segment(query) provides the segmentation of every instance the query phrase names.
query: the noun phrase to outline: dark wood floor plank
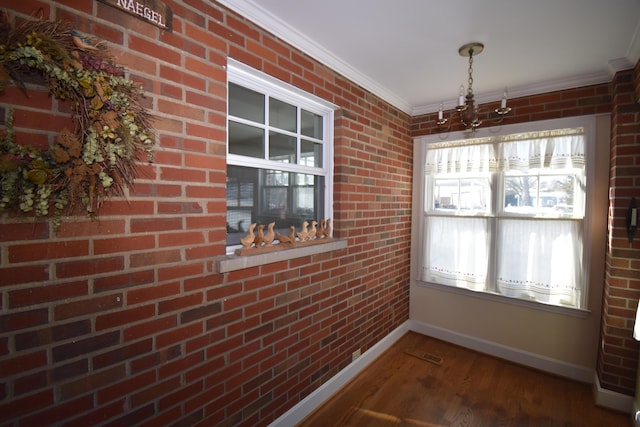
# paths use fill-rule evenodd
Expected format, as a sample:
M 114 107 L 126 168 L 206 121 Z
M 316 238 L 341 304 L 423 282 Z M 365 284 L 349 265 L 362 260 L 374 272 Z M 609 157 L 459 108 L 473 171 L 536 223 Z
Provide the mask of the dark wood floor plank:
M 589 426 L 630 427 L 630 415 L 595 406 L 590 385 L 551 375 L 416 333 L 410 332 L 405 335 L 363 372 L 320 408 L 301 423 L 300 427 L 356 426 L 379 427 L 401 426 L 418 427 L 434 427 L 451 426 L 460 427 Z

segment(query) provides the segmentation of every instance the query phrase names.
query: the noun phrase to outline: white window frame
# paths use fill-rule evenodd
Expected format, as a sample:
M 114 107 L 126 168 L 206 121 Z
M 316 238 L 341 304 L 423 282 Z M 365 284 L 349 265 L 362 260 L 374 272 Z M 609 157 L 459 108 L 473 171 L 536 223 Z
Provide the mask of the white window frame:
M 594 207 L 595 187 L 594 182 L 595 170 L 596 116 L 581 116 L 568 118 L 507 125 L 496 128 L 480 128 L 475 133 L 463 132 L 456 132 L 448 134 L 437 134 L 414 138 L 414 177 L 416 181 L 414 187 L 415 205 L 413 221 L 416 230 L 412 238 L 417 239 L 416 268 L 412 269 L 415 282 L 418 286 L 434 288 L 439 290 L 467 295 L 519 305 L 541 310 L 581 316 L 586 315 L 589 304 L 590 264 L 592 241 L 592 213 Z M 478 291 L 442 284 L 422 281 L 422 268 L 425 251 L 425 230 L 427 178 L 425 176 L 425 162 L 427 149 L 429 144 L 461 140 L 467 138 L 481 138 L 529 132 L 538 132 L 556 129 L 573 128 L 582 127 L 585 131 L 585 178 L 586 182 L 585 205 L 585 213 L 582 221 L 583 253 L 582 299 L 579 307 L 560 306 L 541 302 L 510 297 L 489 290 Z M 500 197 L 502 189 L 498 183 L 492 183 L 493 201 Z M 495 288 L 495 283 L 489 283 L 488 288 Z M 491 230 L 495 239 L 496 229 Z
M 226 120 L 227 132 L 227 165 L 241 166 L 260 169 L 267 169 L 306 174 L 311 174 L 324 177 L 324 218 L 333 218 L 333 204 L 334 146 L 334 111 L 337 107 L 333 104 L 244 64 L 228 57 L 227 68 L 227 83 L 231 82 L 269 97 L 274 98 L 323 117 L 323 144 L 322 167 L 313 167 L 239 155 L 229 153 L 228 128 L 228 119 Z M 227 254 L 232 254 L 240 245 L 227 246 Z M 263 127 L 268 131 L 268 116 Z M 227 118 L 230 113 L 227 109 Z M 241 119 L 236 121 L 241 123 Z

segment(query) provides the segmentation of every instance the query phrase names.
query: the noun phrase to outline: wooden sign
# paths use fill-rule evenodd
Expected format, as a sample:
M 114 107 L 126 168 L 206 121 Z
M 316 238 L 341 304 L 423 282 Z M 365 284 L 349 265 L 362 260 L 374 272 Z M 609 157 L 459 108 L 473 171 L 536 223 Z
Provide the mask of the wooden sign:
M 160 0 L 98 0 L 101 2 L 109 5 L 121 10 L 142 20 L 150 23 L 167 31 L 172 31 L 172 10 Z

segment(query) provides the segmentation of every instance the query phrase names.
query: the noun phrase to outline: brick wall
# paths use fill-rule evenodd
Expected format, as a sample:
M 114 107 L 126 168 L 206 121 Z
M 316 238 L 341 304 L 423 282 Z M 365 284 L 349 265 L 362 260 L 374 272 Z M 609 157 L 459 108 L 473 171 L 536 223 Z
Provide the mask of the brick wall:
M 18 2 L 0 1 L 14 19 L 22 19 L 41 9 L 45 17 L 70 21 L 74 27 L 107 41 L 117 62 L 147 89 L 147 105 L 155 116 L 159 142 L 153 166 L 141 165 L 141 176 L 126 198 L 105 202 L 98 222 L 80 217 L 66 218 L 56 235 L 48 223 L 0 216 L 0 424 L 7 425 L 199 425 L 266 425 L 347 365 L 356 349 L 365 351 L 408 318 L 412 150 L 408 116 L 216 3 L 205 1 L 167 1 L 174 13 L 173 33 L 167 33 L 99 2 L 25 0 Z M 227 55 L 337 104 L 335 142 L 334 236 L 348 241 L 344 250 L 222 274 L 213 273 L 213 257 L 224 253 L 226 221 L 225 213 L 226 63 Z M 64 108 L 39 87 L 31 87 L 29 99 L 10 86 L 0 97 L 1 118 L 13 107 L 18 139 L 46 146 L 62 126 L 68 124 Z
M 613 97 L 609 211 L 608 242 L 605 269 L 605 283 L 602 319 L 602 342 L 598 363 L 598 373 L 602 386 L 608 389 L 632 395 L 635 390 L 638 355 L 638 343 L 633 339 L 631 334 L 635 321 L 635 312 L 640 294 L 640 232 L 630 244 L 628 240 L 626 225 L 626 215 L 632 196 L 640 202 L 640 106 L 635 95 L 637 78 L 637 71 L 629 70 L 617 74 L 610 85 Z

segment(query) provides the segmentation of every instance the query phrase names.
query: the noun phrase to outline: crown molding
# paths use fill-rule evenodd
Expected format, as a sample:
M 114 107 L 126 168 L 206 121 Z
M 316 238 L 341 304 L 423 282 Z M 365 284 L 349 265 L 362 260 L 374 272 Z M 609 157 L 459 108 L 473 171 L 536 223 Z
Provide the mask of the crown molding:
M 412 112 L 412 106 L 405 100 L 369 77 L 309 38 L 252 0 L 216 0 L 221 4 L 246 18 L 293 46 L 344 76 L 408 114 Z
M 637 25 L 633 36 L 627 51 L 626 57 L 631 64 L 632 67 L 635 66 L 640 59 L 640 19 Z

